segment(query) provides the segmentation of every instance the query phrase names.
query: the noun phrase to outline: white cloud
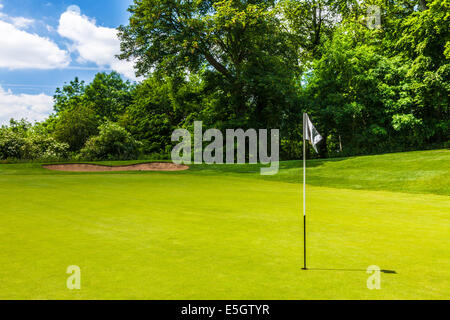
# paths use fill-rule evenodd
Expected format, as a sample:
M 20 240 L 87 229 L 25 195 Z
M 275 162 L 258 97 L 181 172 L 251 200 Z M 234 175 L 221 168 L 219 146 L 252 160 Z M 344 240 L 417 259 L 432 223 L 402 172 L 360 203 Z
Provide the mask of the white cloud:
M 74 43 L 70 48 L 79 54 L 78 62 L 82 63 L 87 62 L 95 63 L 100 67 L 110 68 L 125 76 L 130 79 L 137 80 L 134 71 L 132 62 L 118 60 L 115 56 L 120 53 L 120 42 L 118 38 L 116 29 L 99 26 L 97 26 L 95 19 L 90 19 L 86 16 L 81 14 L 80 8 L 76 6 L 71 6 L 61 15 L 58 28 L 58 33 L 62 36 L 69 39 Z
M 35 21 L 32 19 L 30 19 L 22 17 L 11 17 L 10 19 L 13 25 L 19 29 L 25 29 L 32 25 Z
M 70 57 L 68 52 L 60 49 L 54 42 L 47 38 L 40 37 L 39 35 L 33 34 L 19 29 L 28 27 L 34 20 L 21 17 L 12 18 L 3 14 L 0 17 L 0 68 L 6 68 L 11 70 L 18 69 L 47 69 L 62 68 L 68 66 L 70 62 Z M 11 21 L 11 23 L 6 22 L 5 20 Z
M 20 29 L 24 29 L 30 27 L 33 23 L 34 25 L 35 20 L 23 17 L 12 17 L 4 13 L 0 12 L 0 19 L 6 22 L 12 23 L 14 26 Z M 0 10 L 2 10 L 4 5 L 0 3 Z
M 6 91 L 0 86 L 0 125 L 9 123 L 9 119 L 13 118 L 17 120 L 25 118 L 29 121 L 41 121 L 48 117 L 48 115 L 53 111 L 53 97 L 44 94 L 34 95 L 24 94 L 14 95 L 10 90 Z

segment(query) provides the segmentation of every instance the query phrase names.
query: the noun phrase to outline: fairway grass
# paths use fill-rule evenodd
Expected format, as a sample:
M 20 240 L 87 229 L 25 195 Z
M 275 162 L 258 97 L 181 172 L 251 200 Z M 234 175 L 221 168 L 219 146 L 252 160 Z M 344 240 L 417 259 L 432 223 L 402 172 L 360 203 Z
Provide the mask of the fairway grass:
M 309 161 L 307 194 L 308 212 L 308 263 L 311 270 L 301 270 L 303 261 L 301 173 L 298 161 L 282 162 L 279 175 L 263 177 L 259 175 L 258 166 L 246 165 L 226 166 L 195 166 L 184 172 L 71 173 L 49 171 L 36 164 L 0 164 L 0 299 L 450 299 L 450 150 L 436 150 L 323 161 L 319 160 Z M 371 264 L 396 273 L 381 273 L 381 290 L 369 290 L 365 284 L 369 275 L 365 271 Z M 74 264 L 81 268 L 81 290 L 68 290 L 66 268 Z

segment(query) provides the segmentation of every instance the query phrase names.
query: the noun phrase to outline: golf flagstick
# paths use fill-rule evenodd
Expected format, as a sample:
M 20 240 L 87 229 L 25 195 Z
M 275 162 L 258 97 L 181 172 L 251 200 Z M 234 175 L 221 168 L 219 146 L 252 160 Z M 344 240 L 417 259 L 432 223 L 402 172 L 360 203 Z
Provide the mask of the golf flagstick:
M 318 152 L 316 145 L 323 139 L 314 126 L 308 117 L 307 113 L 303 113 L 303 212 L 304 242 L 304 265 L 303 270 L 307 270 L 306 255 L 306 140 L 310 141 L 315 151 Z
M 304 238 L 304 267 L 301 269 L 307 270 L 306 261 L 306 113 L 303 113 L 303 219 L 304 235 L 303 240 Z

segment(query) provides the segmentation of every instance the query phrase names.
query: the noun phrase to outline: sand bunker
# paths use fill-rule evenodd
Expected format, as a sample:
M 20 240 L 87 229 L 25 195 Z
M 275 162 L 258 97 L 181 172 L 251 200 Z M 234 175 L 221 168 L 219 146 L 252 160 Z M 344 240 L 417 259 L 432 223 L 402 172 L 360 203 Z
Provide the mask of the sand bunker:
M 91 164 L 61 164 L 43 165 L 43 167 L 52 170 L 60 171 L 77 172 L 95 172 L 118 171 L 177 171 L 186 170 L 190 168 L 185 165 L 180 165 L 172 163 L 166 162 L 152 162 L 150 163 L 144 163 L 129 165 L 115 166 L 111 166 Z

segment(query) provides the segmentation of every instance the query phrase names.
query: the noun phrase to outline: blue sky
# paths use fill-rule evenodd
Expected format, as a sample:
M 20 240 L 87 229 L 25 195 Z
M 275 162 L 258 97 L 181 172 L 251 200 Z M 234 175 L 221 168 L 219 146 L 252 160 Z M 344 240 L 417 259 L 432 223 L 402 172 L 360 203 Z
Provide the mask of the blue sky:
M 73 0 L 69 1 L 29 0 L 0 0 L 0 125 L 8 122 L 10 118 L 26 118 L 31 121 L 42 121 L 51 111 L 51 98 L 56 88 L 78 76 L 81 80 L 90 81 L 97 72 L 115 70 L 127 79 L 136 80 L 131 63 L 117 60 L 114 55 L 118 53 L 118 42 L 115 27 L 127 23 L 128 15 L 127 9 L 133 0 Z

